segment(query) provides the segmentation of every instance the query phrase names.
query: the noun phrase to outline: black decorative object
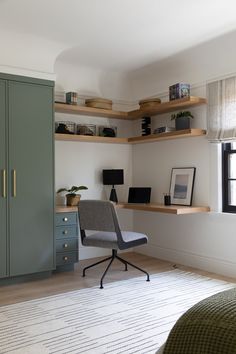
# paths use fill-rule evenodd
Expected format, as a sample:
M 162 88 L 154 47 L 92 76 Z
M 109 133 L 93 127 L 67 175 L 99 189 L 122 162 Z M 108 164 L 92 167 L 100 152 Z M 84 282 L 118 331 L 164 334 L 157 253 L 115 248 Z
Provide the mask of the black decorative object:
M 142 136 L 150 135 L 151 133 L 151 117 L 142 117 Z
M 113 126 L 99 126 L 98 129 L 99 136 L 108 137 L 116 137 L 117 135 L 117 127 Z
M 171 205 L 171 196 L 169 194 L 165 194 L 164 197 L 164 205 L 168 206 Z
M 115 190 L 114 185 L 120 185 L 124 184 L 124 176 L 123 169 L 109 169 L 107 170 L 103 170 L 103 184 L 106 185 L 112 185 L 112 187 L 110 195 L 110 200 L 117 203 L 118 201 L 117 195 Z

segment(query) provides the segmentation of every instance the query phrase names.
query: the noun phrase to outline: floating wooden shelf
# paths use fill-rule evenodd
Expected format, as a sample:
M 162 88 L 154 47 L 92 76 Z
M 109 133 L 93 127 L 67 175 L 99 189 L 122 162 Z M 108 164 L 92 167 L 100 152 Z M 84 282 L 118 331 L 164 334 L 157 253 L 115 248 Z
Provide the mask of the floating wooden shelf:
M 128 112 L 117 111 L 102 109 L 88 107 L 84 106 L 76 105 L 72 105 L 61 103 L 55 103 L 55 110 L 56 112 L 73 114 L 91 116 L 112 118 L 116 119 L 129 120 L 135 120 L 147 115 L 150 116 L 171 112 L 182 109 L 193 107 L 200 105 L 206 104 L 206 99 L 198 97 L 191 96 L 189 97 L 180 99 L 162 103 L 157 105 L 155 108 L 151 108 L 143 110 L 140 109 Z
M 118 203 L 117 206 L 118 208 L 122 208 L 126 209 L 135 210 L 164 213 L 177 215 L 190 214 L 206 212 L 210 212 L 210 208 L 206 206 L 181 206 L 173 205 L 167 206 L 160 204 L 138 204 Z
M 115 111 L 111 110 L 95 108 L 77 105 L 72 105 L 60 103 L 55 103 L 55 112 L 73 114 L 91 116 L 112 118 L 119 119 L 128 120 L 133 118 L 128 118 L 128 112 Z
M 61 134 L 57 133 L 56 135 L 55 133 L 55 140 L 62 141 L 66 141 L 83 142 L 87 142 L 104 143 L 123 144 L 128 144 L 128 138 L 122 138 L 110 137 L 90 136 L 81 135 L 67 134 Z
M 189 108 L 205 104 L 207 102 L 205 98 L 190 96 L 190 97 L 178 99 L 176 100 L 166 102 L 156 105 L 156 107 L 143 110 L 137 109 L 139 110 L 130 111 L 128 114 L 129 119 L 134 119 L 134 120 L 146 115 L 148 116 L 152 116 L 165 113 L 172 112 L 177 110 Z
M 134 137 L 126 138 L 108 137 L 92 136 L 79 135 L 69 134 L 55 134 L 55 139 L 61 141 L 87 142 L 103 143 L 124 144 L 136 144 L 143 143 L 156 142 L 164 140 L 177 139 L 183 138 L 192 137 L 202 136 L 206 134 L 206 131 L 201 129 L 189 129 L 185 130 L 177 131 L 172 132 L 156 134 L 145 136 Z
M 146 143 L 151 142 L 155 142 L 165 140 L 177 139 L 182 138 L 193 137 L 202 136 L 206 134 L 206 131 L 201 129 L 185 129 L 187 130 L 182 130 L 164 133 L 148 135 L 149 136 L 141 136 L 128 138 L 128 142 L 132 144 Z

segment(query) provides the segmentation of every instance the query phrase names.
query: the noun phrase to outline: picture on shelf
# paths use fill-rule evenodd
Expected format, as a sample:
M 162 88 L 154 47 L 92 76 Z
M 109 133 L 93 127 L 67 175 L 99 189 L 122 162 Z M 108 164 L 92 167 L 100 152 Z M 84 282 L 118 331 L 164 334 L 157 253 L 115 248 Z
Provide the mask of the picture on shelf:
M 192 202 L 192 198 L 194 182 L 196 168 L 195 167 L 192 167 L 188 168 L 173 168 L 172 170 L 170 187 L 171 203 L 171 204 L 178 205 L 182 205 L 191 206 Z

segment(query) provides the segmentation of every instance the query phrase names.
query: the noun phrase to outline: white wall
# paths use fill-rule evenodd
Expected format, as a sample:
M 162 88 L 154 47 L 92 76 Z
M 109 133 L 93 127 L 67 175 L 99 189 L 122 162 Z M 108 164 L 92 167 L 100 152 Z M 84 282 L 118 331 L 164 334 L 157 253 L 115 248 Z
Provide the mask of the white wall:
M 110 186 L 103 186 L 102 181 L 102 169 L 111 168 L 120 168 L 124 169 L 125 185 L 116 187 L 118 197 L 121 201 L 127 198 L 127 192 L 128 186 L 132 184 L 132 150 L 131 146 L 120 144 L 115 145 L 111 144 L 86 143 L 76 142 L 66 142 L 56 141 L 55 148 L 55 165 L 56 189 L 63 187 L 68 187 L 72 185 L 86 185 L 89 190 L 81 191 L 82 199 L 109 199 L 110 190 Z M 80 259 L 88 258 L 108 254 L 111 252 L 102 249 L 88 248 L 84 248 L 80 246 Z M 131 230 L 133 226 L 132 213 L 126 213 L 122 210 L 118 210 L 121 226 L 126 229 Z
M 154 63 L 151 65 L 139 70 L 131 72 L 129 76 L 131 81 L 133 95 L 135 99 L 139 99 L 167 92 L 169 86 L 178 82 L 187 82 L 193 85 L 204 83 L 209 80 L 215 79 L 221 76 L 228 75 L 236 72 L 236 63 L 235 65 L 236 51 L 235 43 L 236 37 L 236 31 L 230 33 L 190 49 L 168 58 L 158 63 Z
M 176 216 L 155 213 L 141 212 L 134 212 L 134 229 L 145 232 L 149 235 L 149 243 L 147 247 L 141 248 L 141 252 L 157 258 L 169 260 L 175 263 L 183 264 L 214 272 L 236 277 L 236 239 L 235 234 L 236 216 L 214 212 L 203 214 Z M 133 153 L 133 180 L 135 185 L 145 184 L 153 187 L 153 201 L 162 201 L 162 193 L 168 191 L 171 169 L 173 167 L 196 166 L 196 182 L 194 187 L 193 204 L 198 205 L 210 205 L 213 210 L 217 209 L 220 199 L 220 190 L 219 185 L 221 180 L 219 172 L 220 165 L 218 153 L 220 149 L 216 146 L 207 142 L 205 137 L 168 141 L 134 146 Z M 135 99 L 150 96 L 161 96 L 165 100 L 169 99 L 165 94 L 168 90 L 169 85 L 179 82 L 192 83 L 192 95 L 205 96 L 206 88 L 206 81 L 236 72 L 236 52 L 234 44 L 236 39 L 235 32 L 177 55 L 161 63 L 145 68 L 138 72 L 134 72 L 130 75 Z M 206 128 L 206 107 L 202 106 L 191 110 L 195 116 L 191 127 Z M 152 119 L 153 128 L 164 124 L 170 125 L 170 114 L 156 117 Z

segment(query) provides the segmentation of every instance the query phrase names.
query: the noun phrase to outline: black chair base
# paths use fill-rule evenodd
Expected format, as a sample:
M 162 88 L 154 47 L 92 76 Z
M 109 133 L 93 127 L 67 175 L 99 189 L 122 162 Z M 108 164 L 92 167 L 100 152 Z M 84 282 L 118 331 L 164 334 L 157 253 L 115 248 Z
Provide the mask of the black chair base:
M 129 265 L 142 272 L 146 274 L 147 276 L 147 280 L 145 281 L 150 281 L 150 278 L 148 273 L 144 270 L 129 262 L 123 259 L 117 255 L 117 250 L 113 249 L 112 252 L 112 256 L 111 256 L 93 264 L 88 266 L 83 269 L 83 277 L 85 277 L 85 271 L 90 268 L 102 263 L 110 260 L 110 261 L 101 278 L 100 283 L 100 289 L 103 289 L 103 280 L 106 274 L 115 258 L 125 265 L 125 271 L 127 271 L 128 270 L 127 265 Z

